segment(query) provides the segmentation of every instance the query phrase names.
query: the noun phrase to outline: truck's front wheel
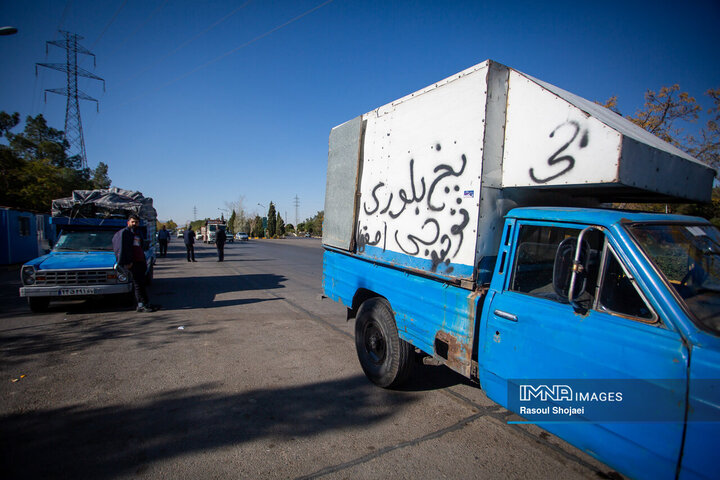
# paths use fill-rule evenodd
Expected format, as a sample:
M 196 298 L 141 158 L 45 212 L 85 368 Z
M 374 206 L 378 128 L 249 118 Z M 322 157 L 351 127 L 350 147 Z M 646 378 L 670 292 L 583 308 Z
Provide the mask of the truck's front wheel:
M 385 388 L 399 386 L 406 380 L 411 371 L 413 364 L 413 346 L 399 338 L 397 328 L 392 311 L 388 302 L 384 299 L 376 297 L 363 302 L 358 311 L 355 327 L 355 338 L 358 357 L 363 370 L 368 378 L 377 385 Z
M 45 312 L 48 308 L 49 304 L 49 298 L 43 297 L 28 297 L 28 303 L 31 311 L 35 313 Z

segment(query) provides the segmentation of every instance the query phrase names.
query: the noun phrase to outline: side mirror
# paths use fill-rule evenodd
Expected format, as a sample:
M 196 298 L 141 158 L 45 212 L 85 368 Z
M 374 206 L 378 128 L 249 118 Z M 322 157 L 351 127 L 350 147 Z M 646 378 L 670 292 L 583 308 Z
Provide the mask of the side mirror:
M 589 244 L 585 241 L 582 241 L 578 250 L 578 238 L 567 238 L 560 243 L 556 252 L 553 270 L 553 287 L 556 293 L 560 296 L 567 299 L 573 306 L 577 306 L 574 300 L 581 296 L 586 290 L 587 282 L 586 274 L 590 250 Z

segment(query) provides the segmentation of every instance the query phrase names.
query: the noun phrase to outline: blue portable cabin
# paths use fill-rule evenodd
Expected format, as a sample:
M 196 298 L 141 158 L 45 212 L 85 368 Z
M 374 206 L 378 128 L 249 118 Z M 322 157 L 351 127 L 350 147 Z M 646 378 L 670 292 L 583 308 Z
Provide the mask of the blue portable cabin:
M 52 229 L 48 228 L 49 215 L 1 207 L 0 212 L 0 265 L 7 265 L 23 263 L 36 257 L 43 252 L 47 245 L 48 240 L 54 242 L 55 237 Z

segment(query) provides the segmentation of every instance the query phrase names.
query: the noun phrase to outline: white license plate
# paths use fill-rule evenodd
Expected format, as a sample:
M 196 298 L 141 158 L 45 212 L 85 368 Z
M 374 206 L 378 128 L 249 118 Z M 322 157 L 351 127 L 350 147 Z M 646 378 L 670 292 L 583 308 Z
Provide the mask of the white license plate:
M 93 288 L 65 288 L 59 290 L 59 296 L 70 295 L 92 295 L 96 293 L 96 290 Z

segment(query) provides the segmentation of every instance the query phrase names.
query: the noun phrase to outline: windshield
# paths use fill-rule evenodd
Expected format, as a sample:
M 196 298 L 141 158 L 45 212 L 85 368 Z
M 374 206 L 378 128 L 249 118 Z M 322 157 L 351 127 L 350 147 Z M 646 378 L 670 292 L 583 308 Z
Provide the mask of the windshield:
M 84 231 L 62 232 L 53 250 L 60 251 L 113 251 L 112 240 L 115 233 L 114 231 Z
M 687 225 L 671 224 L 667 225 L 647 224 L 629 226 L 631 231 L 642 247 L 682 298 L 700 326 L 720 335 L 720 233 L 717 228 L 707 225 Z

